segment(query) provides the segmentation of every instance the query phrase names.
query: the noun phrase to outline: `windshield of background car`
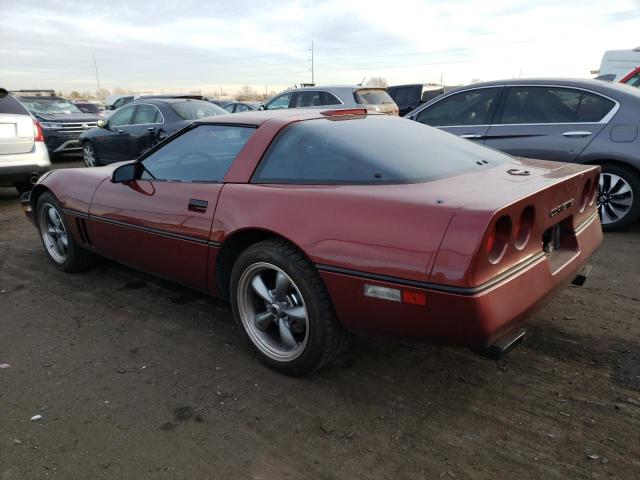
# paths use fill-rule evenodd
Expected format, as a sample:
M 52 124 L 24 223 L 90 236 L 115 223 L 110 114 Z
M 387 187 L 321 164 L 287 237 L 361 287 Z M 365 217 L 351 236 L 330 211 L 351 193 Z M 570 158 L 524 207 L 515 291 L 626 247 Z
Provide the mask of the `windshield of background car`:
M 393 103 L 393 100 L 384 89 L 361 89 L 354 92 L 354 98 L 356 103 L 366 105 L 380 105 L 388 103 Z
M 195 120 L 211 116 L 224 115 L 228 114 L 228 112 L 214 104 L 205 101 L 193 100 L 187 100 L 182 102 L 169 103 L 170 107 L 182 118 L 185 120 Z
M 40 99 L 24 98 L 19 100 L 32 114 L 60 114 L 83 113 L 75 105 L 70 102 L 63 99 Z
M 482 169 L 510 161 L 511 157 L 419 123 L 385 116 L 372 115 L 347 119 L 332 118 L 297 122 L 285 128 L 267 150 L 252 179 L 254 183 L 327 184 L 347 184 L 408 183 L 432 180 L 474 169 Z

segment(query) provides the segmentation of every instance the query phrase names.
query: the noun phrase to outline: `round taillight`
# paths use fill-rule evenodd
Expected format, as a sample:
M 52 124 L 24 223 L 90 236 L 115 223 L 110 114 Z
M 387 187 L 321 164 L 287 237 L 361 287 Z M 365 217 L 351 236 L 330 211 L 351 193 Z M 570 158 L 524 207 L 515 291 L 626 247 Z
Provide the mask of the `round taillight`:
M 507 215 L 502 215 L 495 223 L 491 229 L 487 238 L 486 244 L 486 248 L 489 261 L 494 264 L 498 263 L 502 258 L 506 251 L 511 234 L 512 228 L 512 223 L 510 217 Z
M 594 177 L 592 188 L 588 205 L 591 206 L 593 205 L 597 198 L 599 186 L 599 177 L 598 175 L 595 179 Z
M 591 179 L 588 179 L 584 185 L 582 191 L 580 203 L 580 212 L 583 212 L 593 197 L 593 192 Z
M 520 216 L 516 229 L 515 242 L 514 242 L 516 249 L 521 250 L 525 247 L 529 240 L 533 227 L 535 219 L 535 211 L 534 207 L 530 205 L 523 210 Z

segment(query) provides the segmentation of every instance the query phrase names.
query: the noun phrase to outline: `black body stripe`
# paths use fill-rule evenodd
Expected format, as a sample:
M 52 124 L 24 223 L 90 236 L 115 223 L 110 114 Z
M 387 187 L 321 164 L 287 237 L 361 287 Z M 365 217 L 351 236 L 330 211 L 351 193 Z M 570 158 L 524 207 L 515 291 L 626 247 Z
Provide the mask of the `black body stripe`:
M 221 242 L 210 241 L 199 238 L 177 234 L 163 230 L 150 227 L 141 226 L 106 218 L 91 216 L 85 213 L 67 209 L 63 209 L 63 213 L 75 216 L 105 223 L 116 225 L 123 227 L 163 236 L 168 238 L 172 238 L 195 243 L 217 247 L 221 246 Z

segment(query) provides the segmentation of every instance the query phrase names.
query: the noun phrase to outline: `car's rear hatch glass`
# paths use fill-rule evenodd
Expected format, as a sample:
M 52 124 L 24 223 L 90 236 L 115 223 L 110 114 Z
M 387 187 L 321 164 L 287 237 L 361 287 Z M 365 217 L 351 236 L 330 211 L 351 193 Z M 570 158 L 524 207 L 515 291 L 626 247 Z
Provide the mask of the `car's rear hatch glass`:
M 396 104 L 386 91 L 386 90 L 378 88 L 366 88 L 364 89 L 359 89 L 354 92 L 354 98 L 357 104 L 369 106 L 374 106 L 379 107 L 377 110 L 384 113 L 396 113 Z

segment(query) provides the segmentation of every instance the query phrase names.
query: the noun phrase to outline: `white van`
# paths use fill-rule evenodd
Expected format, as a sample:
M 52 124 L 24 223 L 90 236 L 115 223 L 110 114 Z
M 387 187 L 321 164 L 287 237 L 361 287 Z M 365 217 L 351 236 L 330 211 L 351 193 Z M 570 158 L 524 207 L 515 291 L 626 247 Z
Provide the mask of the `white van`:
M 614 50 L 606 51 L 602 59 L 600 68 L 598 72 L 591 72 L 598 74 L 598 77 L 609 76 L 613 76 L 608 78 L 615 82 L 621 80 L 619 79 L 640 65 L 640 47 L 627 50 Z

